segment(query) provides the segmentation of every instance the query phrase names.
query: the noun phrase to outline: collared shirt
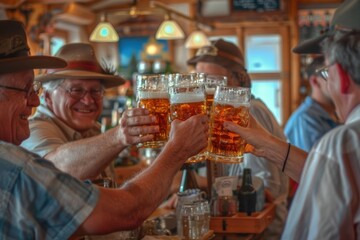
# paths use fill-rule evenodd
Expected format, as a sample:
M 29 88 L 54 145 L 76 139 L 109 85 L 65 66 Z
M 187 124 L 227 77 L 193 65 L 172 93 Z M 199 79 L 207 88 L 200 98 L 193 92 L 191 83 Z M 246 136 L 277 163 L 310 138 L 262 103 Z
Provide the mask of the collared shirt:
M 33 152 L 38 154 L 43 157 L 48 153 L 53 151 L 60 146 L 66 143 L 82 139 L 86 137 L 91 137 L 100 134 L 100 126 L 96 125 L 85 133 L 81 134 L 68 126 L 61 120 L 54 115 L 45 105 L 41 104 L 37 109 L 36 113 L 30 118 L 29 123 L 31 133 L 29 138 L 22 142 L 21 146 Z
M 261 178 L 264 182 L 265 187 L 269 190 L 274 198 L 277 199 L 276 213 L 275 220 L 269 226 L 265 233 L 264 239 L 279 239 L 286 221 L 287 213 L 287 198 L 289 186 L 289 179 L 275 164 L 266 159 L 255 156 L 251 154 L 244 154 L 244 164 L 231 164 L 230 171 L 230 175 L 242 175 L 243 167 L 251 168 L 253 175 Z M 282 130 L 272 113 L 260 99 L 253 98 L 251 101 L 250 112 L 255 119 L 267 130 L 274 135 L 282 139 L 286 139 Z
M 309 96 L 304 99 L 305 100 L 291 116 L 287 122 L 284 131 L 286 136 L 290 143 L 304 150 L 305 151 L 309 152 L 313 145 L 326 133 L 338 125 L 324 108 Z
M 337 127 L 329 132 L 314 146 L 309 154 L 305 164 L 298 189 L 295 195 L 283 236 L 283 240 L 292 239 L 360 239 L 360 149 L 359 145 L 360 141 L 360 104 L 349 115 L 344 125 Z
M 100 128 L 100 124 L 97 124 L 92 128 L 85 132 L 81 134 L 67 125 L 61 120 L 54 115 L 45 105 L 41 104 L 37 109 L 36 113 L 30 118 L 29 123 L 31 133 L 29 138 L 22 142 L 21 146 L 33 152 L 38 154 L 43 157 L 49 153 L 55 150 L 62 145 L 67 143 L 89 137 L 95 136 L 101 133 Z M 112 163 L 105 170 L 106 174 L 113 179 L 116 179 Z
M 0 141 L 0 239 L 44 239 L 59 240 L 68 239 L 78 228 L 83 223 L 93 210 L 98 200 L 99 192 L 97 188 L 86 184 L 59 170 L 50 162 L 18 146 Z

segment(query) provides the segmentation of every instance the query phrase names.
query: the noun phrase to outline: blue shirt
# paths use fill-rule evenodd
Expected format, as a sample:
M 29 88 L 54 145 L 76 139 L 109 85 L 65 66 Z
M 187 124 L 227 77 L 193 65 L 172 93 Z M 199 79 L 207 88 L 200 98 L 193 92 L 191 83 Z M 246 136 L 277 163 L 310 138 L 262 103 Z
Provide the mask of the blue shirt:
M 337 126 L 338 126 L 338 123 L 334 121 L 331 117 L 318 103 L 308 96 L 305 100 L 299 107 L 291 116 L 287 122 L 284 131 L 287 138 L 290 143 L 304 150 L 305 151 L 309 152 L 313 145 L 326 133 Z
M 96 187 L 84 183 L 59 170 L 50 162 L 20 147 L 4 142 L 0 141 L 0 239 L 68 239 L 78 228 L 92 212 L 98 200 L 99 192 Z

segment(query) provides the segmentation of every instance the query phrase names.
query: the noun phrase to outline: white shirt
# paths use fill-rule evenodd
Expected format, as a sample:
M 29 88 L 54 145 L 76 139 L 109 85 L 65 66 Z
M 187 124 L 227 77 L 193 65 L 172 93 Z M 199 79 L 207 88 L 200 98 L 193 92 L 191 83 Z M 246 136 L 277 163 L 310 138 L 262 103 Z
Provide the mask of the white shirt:
M 301 178 L 300 184 L 293 201 L 283 235 L 282 239 L 355 239 L 360 239 L 360 228 L 359 224 L 360 218 L 360 104 L 351 113 L 347 119 L 345 124 L 334 129 L 327 133 L 313 148 L 308 156 Z

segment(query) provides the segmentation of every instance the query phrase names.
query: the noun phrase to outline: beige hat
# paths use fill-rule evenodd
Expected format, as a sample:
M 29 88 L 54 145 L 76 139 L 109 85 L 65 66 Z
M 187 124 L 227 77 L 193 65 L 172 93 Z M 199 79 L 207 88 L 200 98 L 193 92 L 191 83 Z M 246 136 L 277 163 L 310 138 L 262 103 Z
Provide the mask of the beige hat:
M 94 79 L 101 80 L 101 81 L 105 88 L 109 88 L 121 85 L 126 81 L 122 78 L 109 73 L 106 73 L 99 63 L 95 55 L 95 52 L 91 44 L 85 43 L 72 43 L 65 45 L 59 49 L 55 56 L 59 57 L 67 61 L 67 68 L 57 69 L 53 69 L 49 70 L 45 73 L 36 77 L 36 80 L 40 82 L 46 82 L 54 80 L 63 79 L 82 79 L 87 80 Z
M 322 52 L 321 46 L 321 42 L 327 37 L 332 35 L 337 29 L 342 29 L 355 30 L 360 31 L 360 0 L 354 0 L 350 1 L 346 1 L 339 6 L 336 10 L 332 19 L 329 30 L 328 28 L 318 36 L 304 41 L 302 42 L 292 50 L 294 53 L 305 54 L 321 54 Z
M 11 20 L 0 20 L 0 74 L 4 74 L 9 73 L 16 72 L 33 69 L 48 68 L 62 68 L 66 66 L 66 62 L 59 58 L 48 56 L 30 56 L 30 52 L 28 47 L 26 34 L 25 29 L 22 23 L 17 21 Z

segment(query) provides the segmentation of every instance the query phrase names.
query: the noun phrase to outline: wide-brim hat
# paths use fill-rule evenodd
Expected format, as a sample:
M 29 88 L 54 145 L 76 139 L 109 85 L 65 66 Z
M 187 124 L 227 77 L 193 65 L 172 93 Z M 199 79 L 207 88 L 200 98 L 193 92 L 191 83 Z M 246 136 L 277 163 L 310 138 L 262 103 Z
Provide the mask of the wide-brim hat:
M 46 68 L 62 68 L 66 66 L 66 62 L 60 58 L 49 56 L 30 56 L 30 49 L 27 43 L 27 39 L 25 30 L 24 26 L 21 22 L 12 20 L 0 20 L 0 74 L 12 73 L 26 70 Z
M 295 53 L 302 54 L 322 54 L 322 50 L 321 45 L 322 41 L 327 37 L 332 35 L 338 29 L 356 30 L 360 30 L 360 0 L 354 0 L 352 1 L 347 1 L 343 3 L 338 7 L 334 13 L 332 20 L 330 24 L 330 28 L 326 30 L 320 35 L 302 42 L 291 50 Z
M 67 62 L 67 67 L 60 69 L 54 69 L 48 70 L 43 74 L 37 76 L 36 80 L 43 83 L 55 80 L 62 79 L 78 79 L 91 80 L 93 79 L 100 80 L 105 88 L 109 88 L 118 86 L 123 84 L 126 81 L 121 77 L 105 71 L 96 58 L 94 48 L 88 43 L 72 43 L 64 45 L 64 46 L 54 55 L 63 59 Z
M 196 52 L 195 56 L 188 60 L 187 64 L 191 65 L 195 65 L 199 62 L 206 62 L 218 64 L 231 71 L 238 72 L 246 72 L 244 65 L 244 58 L 242 53 L 238 47 L 234 44 L 230 42 L 221 39 L 211 42 L 211 45 L 202 47 Z

